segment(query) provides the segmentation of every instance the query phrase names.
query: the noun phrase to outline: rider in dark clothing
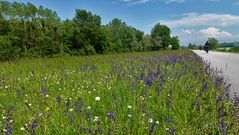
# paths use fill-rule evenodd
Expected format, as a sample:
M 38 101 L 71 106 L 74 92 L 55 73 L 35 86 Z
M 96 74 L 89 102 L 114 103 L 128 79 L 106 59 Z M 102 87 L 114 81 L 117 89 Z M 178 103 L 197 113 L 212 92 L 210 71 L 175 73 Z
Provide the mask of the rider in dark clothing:
M 204 49 L 206 52 L 207 54 L 210 48 L 210 45 L 208 41 L 205 43 Z

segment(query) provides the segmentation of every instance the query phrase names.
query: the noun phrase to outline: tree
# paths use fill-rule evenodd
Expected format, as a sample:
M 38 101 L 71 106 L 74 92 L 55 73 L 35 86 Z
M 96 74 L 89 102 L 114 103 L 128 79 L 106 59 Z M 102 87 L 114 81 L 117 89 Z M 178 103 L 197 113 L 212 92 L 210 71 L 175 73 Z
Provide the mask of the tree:
M 172 49 L 175 50 L 180 48 L 180 43 L 178 42 L 180 42 L 178 38 L 178 36 L 175 36 L 171 38 Z
M 212 37 L 213 38 L 208 38 L 208 41 L 211 48 L 211 49 L 215 50 L 214 49 L 218 48 L 219 44 L 218 45 L 218 40 L 217 39 Z
M 101 17 L 97 15 L 93 15 L 91 12 L 87 12 L 86 10 L 77 9 L 76 12 L 76 14 L 73 20 L 77 27 L 76 33 L 74 34 L 80 34 L 80 36 L 75 35 L 75 38 L 77 37 L 77 39 L 74 39 L 76 41 L 72 48 L 77 49 L 82 51 L 80 52 L 84 52 L 87 54 L 91 54 L 98 53 L 102 54 L 104 52 L 104 48 L 108 48 L 105 46 L 109 45 L 104 41 L 106 38 L 106 36 L 101 26 Z
M 10 38 L 8 37 L 10 36 L 0 36 L 0 61 L 7 60 L 9 60 L 18 58 L 19 52 L 20 52 L 20 48 L 17 47 L 13 45 Z
M 165 49 L 169 46 L 171 38 L 170 35 L 171 31 L 170 28 L 165 25 L 162 25 L 159 23 L 155 25 L 151 32 L 151 35 L 154 46 L 155 49 L 158 50 L 161 48 Z

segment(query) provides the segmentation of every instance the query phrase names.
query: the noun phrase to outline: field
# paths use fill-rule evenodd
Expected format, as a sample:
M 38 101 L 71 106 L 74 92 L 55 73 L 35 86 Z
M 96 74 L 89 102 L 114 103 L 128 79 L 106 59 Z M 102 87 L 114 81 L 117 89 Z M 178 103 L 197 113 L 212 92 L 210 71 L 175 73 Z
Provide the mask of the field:
M 0 110 L 1 120 L 0 129 L 3 134 L 17 134 L 15 135 L 28 134 L 34 135 L 42 134 L 46 135 L 77 134 L 134 134 L 138 135 L 151 134 L 159 135 L 170 134 L 188 135 L 223 134 L 239 134 L 239 128 L 238 97 L 229 98 L 229 85 L 224 83 L 224 79 L 216 75 L 218 71 L 214 71 L 209 64 L 204 64 L 200 58 L 190 51 L 165 51 L 161 52 L 152 52 L 89 56 L 81 57 L 71 57 L 47 59 L 22 60 L 13 62 L 0 63 Z

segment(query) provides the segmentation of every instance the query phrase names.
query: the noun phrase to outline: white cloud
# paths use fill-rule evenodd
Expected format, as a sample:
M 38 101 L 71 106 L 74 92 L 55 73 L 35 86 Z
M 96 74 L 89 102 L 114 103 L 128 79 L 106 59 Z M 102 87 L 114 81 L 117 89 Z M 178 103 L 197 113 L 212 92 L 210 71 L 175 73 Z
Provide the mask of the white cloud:
M 131 6 L 141 4 L 147 3 L 153 0 L 120 0 L 118 1 L 123 2 L 127 4 L 127 6 Z
M 199 33 L 200 34 L 205 37 L 210 37 L 221 38 L 225 38 L 232 37 L 232 34 L 228 32 L 224 31 L 221 31 L 221 30 L 214 27 L 208 27 L 208 28 L 200 30 Z
M 177 3 L 182 3 L 186 1 L 184 0 L 165 0 L 165 3 L 169 4 L 167 3 L 174 3 L 172 2 Z
M 189 26 L 220 26 L 225 27 L 227 26 L 239 24 L 239 16 L 228 14 L 207 14 L 189 13 L 185 13 L 187 14 L 183 14 L 183 17 L 179 19 L 175 20 L 160 20 L 159 22 L 163 24 L 165 24 L 171 27 Z
M 182 29 L 181 32 L 182 33 L 178 33 L 179 39 L 180 37 L 181 42 L 183 45 L 187 45 L 189 42 L 199 44 L 204 44 L 204 43 L 208 38 L 213 37 L 219 40 L 219 42 L 228 41 L 234 41 L 238 38 L 235 36 L 234 37 L 231 33 L 218 29 L 220 28 L 212 27 L 207 27 L 207 28 L 199 30 L 187 29 Z

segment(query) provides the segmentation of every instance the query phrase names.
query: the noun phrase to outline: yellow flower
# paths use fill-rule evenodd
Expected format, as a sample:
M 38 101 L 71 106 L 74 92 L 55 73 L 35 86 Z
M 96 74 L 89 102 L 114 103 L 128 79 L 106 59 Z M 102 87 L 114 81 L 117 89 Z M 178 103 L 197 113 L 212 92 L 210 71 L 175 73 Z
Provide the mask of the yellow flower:
M 8 121 L 11 123 L 14 121 L 12 120 Z
M 50 109 L 48 106 L 45 110 L 45 112 L 48 112 Z

